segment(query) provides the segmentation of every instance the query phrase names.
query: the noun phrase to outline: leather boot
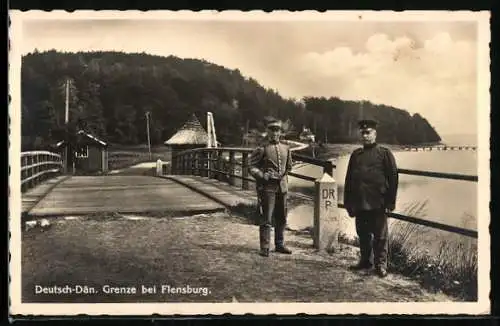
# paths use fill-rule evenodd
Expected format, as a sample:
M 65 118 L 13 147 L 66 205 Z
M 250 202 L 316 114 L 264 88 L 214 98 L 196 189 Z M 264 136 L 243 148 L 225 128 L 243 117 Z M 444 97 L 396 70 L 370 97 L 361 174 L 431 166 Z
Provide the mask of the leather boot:
M 354 271 L 363 270 L 367 270 L 372 268 L 374 266 L 369 262 L 364 262 L 362 261 L 358 263 L 358 264 L 350 266 L 349 269 Z
M 267 257 L 269 256 L 269 249 L 265 248 L 262 248 L 259 253 L 260 256 Z
M 283 245 L 280 245 L 276 246 L 276 252 L 284 254 L 291 254 L 292 252 L 292 251 Z
M 384 267 L 381 266 L 376 268 L 376 272 L 379 277 L 384 278 L 387 276 L 387 271 L 385 267 Z

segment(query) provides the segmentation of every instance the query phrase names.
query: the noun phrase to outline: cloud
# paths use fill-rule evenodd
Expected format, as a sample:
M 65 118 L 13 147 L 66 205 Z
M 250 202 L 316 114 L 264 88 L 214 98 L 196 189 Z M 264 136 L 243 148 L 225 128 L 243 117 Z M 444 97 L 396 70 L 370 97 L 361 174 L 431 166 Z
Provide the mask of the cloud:
M 304 80 L 316 80 L 307 86 L 307 82 L 302 83 L 308 95 L 323 96 L 336 96 L 347 99 L 366 99 L 376 103 L 381 103 L 396 106 L 411 112 L 418 112 L 425 116 L 442 133 L 460 132 L 460 128 L 467 126 L 467 130 L 476 131 L 476 59 L 475 44 L 470 41 L 453 40 L 448 33 L 440 33 L 426 40 L 418 48 L 416 41 L 408 37 L 391 38 L 384 34 L 374 34 L 366 40 L 364 50 L 354 51 L 347 46 L 337 47 L 321 53 L 309 52 L 298 59 L 297 69 L 305 76 Z

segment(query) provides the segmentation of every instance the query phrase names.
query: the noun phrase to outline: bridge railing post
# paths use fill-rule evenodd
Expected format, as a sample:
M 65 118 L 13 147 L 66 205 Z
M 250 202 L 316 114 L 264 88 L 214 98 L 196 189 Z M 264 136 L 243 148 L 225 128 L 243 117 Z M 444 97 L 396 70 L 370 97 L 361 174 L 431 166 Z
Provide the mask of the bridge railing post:
M 38 172 L 37 170 L 38 170 L 37 162 L 38 156 L 39 155 L 35 154 L 32 157 L 32 166 L 33 164 L 32 171 L 32 176 L 34 176 L 36 177 L 32 178 L 31 188 L 36 187 L 37 183 L 37 178 L 36 176 Z
M 227 151 L 227 158 L 224 154 L 223 159 L 223 172 L 224 170 L 223 178 L 225 179 L 223 179 L 227 184 L 231 185 L 231 177 L 230 173 L 231 173 L 230 154 L 231 154 L 230 151 Z
M 25 180 L 27 177 L 27 173 L 26 169 L 22 169 L 27 165 L 27 160 L 26 156 L 22 156 L 21 159 L 21 168 L 22 166 L 21 175 L 21 180 Z M 26 188 L 25 184 L 22 184 L 21 187 L 21 191 L 24 192 Z
M 188 155 L 188 174 L 190 175 L 194 175 L 195 171 L 194 153 L 192 152 L 191 151 Z
M 188 174 L 188 159 L 186 154 L 185 153 L 181 155 L 182 159 L 182 175 L 184 175 Z
M 203 176 L 209 178 L 210 178 L 209 171 L 211 165 L 210 164 L 210 153 L 208 150 L 204 150 L 202 153 L 203 165 Z
M 186 154 L 182 154 L 181 157 L 182 173 L 180 174 L 184 175 L 188 174 L 187 173 L 188 160 L 187 159 Z
M 40 161 L 40 157 L 38 153 L 36 154 L 35 155 L 35 174 L 38 175 L 40 171 L 40 164 L 39 166 Z M 34 181 L 35 181 L 35 186 L 39 184 L 40 178 L 41 177 L 37 176 Z
M 205 168 L 206 170 L 204 171 L 205 173 L 204 177 L 211 178 L 210 170 L 212 166 L 211 161 L 211 153 L 208 149 L 207 151 L 204 151 Z
M 337 191 L 337 186 L 336 182 L 330 174 L 325 172 L 322 177 L 315 181 L 315 196 L 313 232 L 313 245 L 315 249 L 330 252 L 337 250 L 339 243 L 339 234 L 341 230 L 341 221 L 339 213 Z
M 187 154 L 188 158 L 188 174 L 190 175 L 194 175 L 195 171 L 194 153 L 192 152 L 191 152 Z
M 29 168 L 26 170 L 30 171 L 28 173 L 28 177 L 32 177 L 34 175 L 33 172 L 34 172 L 33 169 L 32 164 L 33 166 L 33 157 L 34 156 L 30 155 L 28 157 L 28 164 Z M 27 187 L 30 188 L 31 188 L 33 184 L 33 180 L 31 178 L 29 182 L 28 180 Z
M 194 175 L 199 176 L 200 174 L 200 154 L 198 151 L 194 153 Z
M 236 161 L 235 156 L 236 152 L 234 150 L 230 150 L 232 151 L 229 151 L 229 166 L 228 170 L 229 174 L 229 180 L 228 180 L 230 185 L 235 186 L 236 184 L 236 178 L 234 175 L 236 172 Z
M 218 156 L 219 162 L 219 172 L 220 170 L 219 179 L 220 181 L 224 181 L 225 177 L 225 162 L 224 158 L 225 152 L 226 151 L 222 150 L 220 151 L 219 152 L 219 158 Z
M 215 152 L 215 156 L 214 160 L 215 164 L 215 169 L 218 171 L 216 172 L 215 173 L 215 179 L 220 181 L 221 179 L 222 161 L 222 151 L 220 150 L 216 150 Z
M 242 177 L 242 189 L 247 190 L 249 189 L 249 185 L 248 180 L 245 180 L 249 177 L 248 164 L 248 158 L 249 154 L 246 152 L 245 151 L 242 155 L 241 175 Z
M 40 155 L 40 162 L 43 164 L 40 166 L 40 170 L 43 171 L 48 170 L 47 163 L 50 161 L 47 159 L 47 155 L 44 153 Z M 40 182 L 43 182 L 47 177 L 47 175 L 45 173 L 40 176 Z

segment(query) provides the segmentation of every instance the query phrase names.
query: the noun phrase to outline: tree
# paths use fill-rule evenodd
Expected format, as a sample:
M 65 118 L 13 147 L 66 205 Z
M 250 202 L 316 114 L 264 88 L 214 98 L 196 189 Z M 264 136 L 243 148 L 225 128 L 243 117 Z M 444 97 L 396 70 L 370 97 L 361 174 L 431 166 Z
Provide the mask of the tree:
M 263 88 L 254 78 L 243 76 L 239 70 L 231 70 L 202 60 L 181 59 L 174 56 L 164 57 L 145 54 L 128 54 L 120 52 L 95 52 L 61 53 L 54 51 L 27 54 L 22 59 L 22 129 L 23 141 L 34 143 L 36 136 L 48 142 L 60 140 L 60 130 L 64 128 L 65 96 L 65 81 L 71 79 L 69 96 L 70 124 L 84 123 L 86 129 L 97 136 L 116 143 L 129 144 L 146 144 L 144 113 L 148 109 L 154 118 L 150 121 L 152 143 L 162 143 L 182 125 L 187 117 L 194 113 L 202 122 L 207 111 L 213 112 L 219 140 L 225 145 L 239 145 L 248 121 L 250 129 L 262 129 L 263 117 L 272 115 L 283 120 L 288 129 L 287 137 L 295 137 L 305 126 L 316 132 L 316 138 L 330 142 L 351 142 L 357 140 L 356 122 L 360 114 L 360 102 L 342 100 L 336 97 L 306 97 L 300 100 L 283 98 L 276 90 Z M 424 117 L 417 115 L 412 116 L 405 110 L 363 101 L 363 116 L 376 117 L 384 127 L 380 134 L 380 141 L 391 143 L 414 143 L 439 141 L 440 137 Z

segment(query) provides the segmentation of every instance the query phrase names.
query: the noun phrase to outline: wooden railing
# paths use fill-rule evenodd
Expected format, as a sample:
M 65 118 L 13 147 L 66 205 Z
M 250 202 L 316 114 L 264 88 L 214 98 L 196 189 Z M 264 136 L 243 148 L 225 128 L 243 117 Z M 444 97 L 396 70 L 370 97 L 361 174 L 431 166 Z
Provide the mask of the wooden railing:
M 255 179 L 249 174 L 248 167 L 248 158 L 253 149 L 249 148 L 205 148 L 189 150 L 178 153 L 172 157 L 171 174 L 184 175 L 197 175 L 224 181 L 233 186 L 238 186 L 245 190 L 250 189 L 250 183 L 255 183 Z M 324 172 L 333 175 L 334 165 L 331 161 L 315 159 L 310 157 L 298 154 L 292 151 L 292 160 L 295 162 L 302 162 L 311 164 L 322 167 Z M 305 180 L 314 182 L 315 178 L 309 176 L 296 173 L 289 173 L 289 175 Z
M 172 157 L 171 174 L 184 175 L 196 175 L 219 180 L 246 190 L 250 189 L 249 183 L 255 183 L 255 179 L 249 175 L 248 168 L 248 158 L 253 149 L 249 148 L 203 148 L 183 151 L 178 153 Z M 394 213 L 389 213 L 389 217 L 413 223 L 474 238 L 478 236 L 477 231 L 454 226 L 410 216 Z M 404 169 L 398 169 L 399 174 L 415 175 L 436 178 L 460 180 L 474 182 L 478 181 L 478 176 Z M 322 160 L 313 158 L 293 152 L 292 154 L 293 163 L 300 162 L 322 167 L 323 172 L 333 176 L 333 172 L 336 167 L 334 163 L 328 160 Z M 316 178 L 306 175 L 295 173 L 289 173 L 290 176 L 309 181 L 314 183 Z M 338 203 L 338 207 L 345 208 L 342 203 Z
M 30 151 L 21 153 L 21 191 L 23 192 L 37 185 L 41 182 L 57 174 L 62 172 L 63 165 L 62 160 L 60 155 L 46 151 Z

